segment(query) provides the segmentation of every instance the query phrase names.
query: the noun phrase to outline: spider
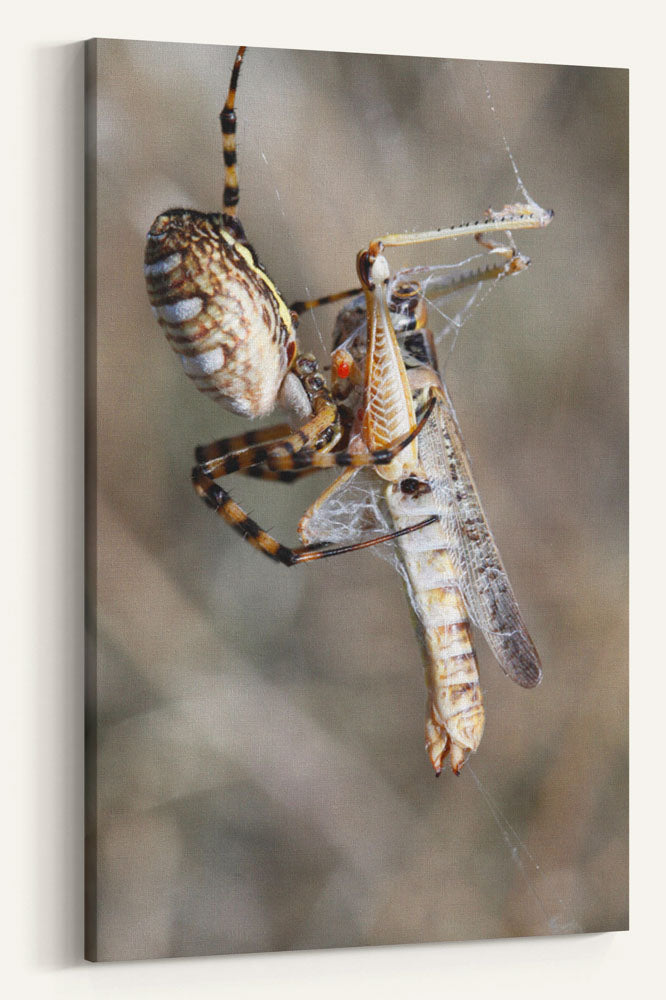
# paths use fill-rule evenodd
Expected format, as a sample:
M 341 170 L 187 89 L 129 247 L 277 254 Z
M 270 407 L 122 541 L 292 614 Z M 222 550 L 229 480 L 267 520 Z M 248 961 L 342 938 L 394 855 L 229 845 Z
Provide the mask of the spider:
M 437 520 L 436 515 L 401 530 L 348 545 L 332 545 L 325 541 L 290 549 L 263 530 L 215 480 L 235 472 L 288 482 L 322 468 L 371 466 L 388 468 L 421 432 L 437 401 L 432 396 L 410 426 L 402 426 L 399 438 L 378 440 L 376 433 L 368 436 L 365 449 L 347 450 L 351 418 L 334 400 L 313 356 L 301 352 L 295 335 L 300 315 L 307 310 L 355 296 L 362 290 L 372 297 L 374 264 L 386 246 L 397 246 L 451 237 L 542 225 L 529 206 L 512 206 L 482 222 L 417 234 L 394 234 L 374 241 L 357 256 L 357 270 L 362 287 L 288 305 L 258 260 L 237 215 L 239 192 L 237 172 L 235 98 L 246 46 L 239 47 L 234 63 L 226 101 L 220 116 L 225 170 L 222 214 L 178 208 L 159 214 L 148 232 L 144 270 L 152 309 L 170 344 L 198 389 L 233 412 L 251 418 L 268 415 L 279 404 L 301 422 L 295 431 L 288 423 L 218 440 L 196 448 L 192 482 L 199 497 L 259 551 L 287 566 L 362 549 L 425 527 Z M 372 423 L 369 398 L 366 425 Z
M 236 167 L 236 91 L 246 46 L 240 46 L 234 62 L 226 102 L 220 115 L 225 169 L 222 213 L 205 213 L 180 207 L 158 215 L 148 233 L 144 266 L 149 298 L 156 318 L 198 389 L 234 412 L 251 418 L 267 415 L 279 404 L 302 422 L 296 431 L 286 423 L 197 446 L 192 482 L 200 498 L 255 547 L 274 560 L 289 566 L 366 547 L 397 536 L 399 532 L 346 546 L 319 544 L 294 548 L 283 545 L 256 524 L 215 480 L 237 471 L 254 476 L 288 482 L 321 468 L 387 464 L 420 433 L 434 405 L 430 403 L 413 428 L 399 439 L 363 455 L 344 450 L 345 432 L 340 410 L 334 402 L 314 356 L 300 352 L 295 330 L 302 312 L 358 294 L 359 287 L 288 306 L 260 263 L 237 215 L 239 191 Z M 432 523 L 432 516 L 411 531 Z

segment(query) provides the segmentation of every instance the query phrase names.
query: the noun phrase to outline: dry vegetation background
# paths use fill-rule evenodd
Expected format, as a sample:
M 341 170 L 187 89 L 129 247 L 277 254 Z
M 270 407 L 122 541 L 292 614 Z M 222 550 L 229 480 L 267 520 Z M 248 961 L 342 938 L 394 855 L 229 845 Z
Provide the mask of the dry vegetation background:
M 488 515 L 545 669 L 542 687 L 525 693 L 505 679 L 479 637 L 480 666 L 488 716 L 485 738 L 470 766 L 505 818 L 499 829 L 470 769 L 435 780 L 423 750 L 424 691 L 420 658 L 400 580 L 386 563 L 367 552 L 288 571 L 255 553 L 197 500 L 188 482 L 194 445 L 248 426 L 196 392 L 151 317 L 141 268 L 145 234 L 155 215 L 168 207 L 220 208 L 222 177 L 218 122 L 234 50 L 214 47 L 113 41 L 98 43 L 96 61 L 97 296 L 96 309 L 96 545 L 96 704 L 91 696 L 91 798 L 97 818 L 96 877 L 91 877 L 91 934 L 103 959 L 433 941 L 616 929 L 627 926 L 627 75 L 625 71 L 486 63 L 483 71 L 529 193 L 557 213 L 551 228 L 518 239 L 534 266 L 497 289 L 466 326 L 446 372 Z M 515 180 L 476 64 L 441 60 L 249 49 L 238 96 L 241 218 L 264 263 L 288 301 L 350 286 L 356 250 L 383 232 L 419 229 L 470 219 L 515 197 Z M 294 487 L 232 479 L 234 495 L 283 541 L 294 544 L 297 517 L 330 479 L 325 473 Z M 473 248 L 435 246 L 390 254 L 392 263 L 454 261 Z M 324 362 L 335 309 L 303 325 L 302 342 Z

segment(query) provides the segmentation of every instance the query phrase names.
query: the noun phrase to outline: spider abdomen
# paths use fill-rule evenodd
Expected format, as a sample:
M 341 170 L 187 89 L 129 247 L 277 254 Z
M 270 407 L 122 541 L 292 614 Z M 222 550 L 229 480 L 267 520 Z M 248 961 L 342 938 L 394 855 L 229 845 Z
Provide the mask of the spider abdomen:
M 277 395 L 295 351 L 295 335 L 291 315 L 279 292 L 256 260 L 250 248 L 225 228 L 223 215 L 176 209 L 158 215 L 148 234 L 144 268 L 151 307 L 173 350 L 181 357 L 186 373 L 200 390 L 230 410 L 246 417 L 262 416 L 274 410 Z

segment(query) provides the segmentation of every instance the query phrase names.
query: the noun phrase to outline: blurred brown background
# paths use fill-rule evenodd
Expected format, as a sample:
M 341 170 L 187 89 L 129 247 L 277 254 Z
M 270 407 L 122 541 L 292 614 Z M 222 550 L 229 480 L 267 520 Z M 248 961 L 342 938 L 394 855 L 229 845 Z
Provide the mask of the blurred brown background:
M 400 578 L 370 551 L 287 571 L 256 553 L 197 500 L 188 481 L 194 445 L 248 427 L 195 391 L 150 315 L 142 274 L 143 238 L 155 215 L 169 207 L 221 208 L 222 174 L 218 120 L 235 50 L 208 46 L 103 41 L 92 51 L 97 193 L 96 407 L 97 629 L 96 705 L 91 686 L 91 794 L 98 821 L 90 932 L 103 959 L 398 943 L 620 929 L 627 926 L 627 190 L 628 75 L 625 71 L 458 61 L 249 49 L 238 93 L 241 219 L 266 268 L 289 301 L 354 285 L 354 254 L 374 236 L 461 222 L 515 198 L 515 180 L 485 84 L 531 196 L 557 213 L 549 230 L 516 234 L 534 263 L 527 273 L 501 285 L 467 322 L 447 369 L 447 379 L 473 461 L 480 493 L 546 673 L 540 689 L 524 693 L 505 679 L 479 636 L 480 665 L 488 718 L 483 744 L 458 780 L 447 772 L 436 781 L 423 751 L 424 691 L 420 658 Z M 236 479 L 225 484 L 262 525 L 293 545 L 297 518 L 331 478 L 324 474 L 292 487 Z M 433 246 L 390 253 L 392 265 L 459 260 L 475 246 Z M 325 361 L 334 307 L 302 325 L 301 343 Z

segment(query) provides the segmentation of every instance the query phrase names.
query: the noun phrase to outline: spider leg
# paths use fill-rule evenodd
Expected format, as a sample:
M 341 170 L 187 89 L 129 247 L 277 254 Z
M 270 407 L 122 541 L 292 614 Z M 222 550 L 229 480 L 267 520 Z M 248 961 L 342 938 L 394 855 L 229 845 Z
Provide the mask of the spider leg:
M 388 465 L 396 455 L 411 443 L 421 431 L 435 406 L 436 398 L 433 392 L 421 417 L 408 434 L 390 443 L 384 448 L 363 452 L 341 451 L 337 452 L 323 451 L 325 444 L 321 444 L 322 435 L 315 439 L 314 448 L 310 443 L 313 437 L 310 428 L 316 423 L 314 419 L 292 435 L 265 445 L 258 444 L 197 465 L 193 473 L 199 470 L 202 475 L 213 480 L 238 471 L 244 472 L 255 466 L 261 466 L 273 472 L 296 471 L 337 467 L 354 468 L 371 465 Z
M 336 407 L 331 403 L 318 408 L 320 412 L 299 429 L 290 433 L 286 437 L 276 436 L 270 432 L 282 432 L 285 428 L 285 424 L 233 438 L 224 439 L 196 449 L 196 458 L 203 473 L 215 479 L 237 472 L 245 472 L 255 466 L 265 466 L 276 471 L 305 467 L 317 464 L 306 460 L 299 467 L 295 458 L 303 450 L 307 455 L 318 454 L 320 449 L 333 446 L 340 436 Z M 253 442 L 247 447 L 248 438 Z
M 433 388 L 421 417 L 408 434 L 391 442 L 383 448 L 361 452 L 347 450 L 343 451 L 322 453 L 303 448 L 291 455 L 282 456 L 278 454 L 269 455 L 263 460 L 268 468 L 276 471 L 290 469 L 345 467 L 354 468 L 365 466 L 389 465 L 397 455 L 415 439 L 424 427 L 437 402 L 437 392 Z
M 330 454 L 307 449 L 284 452 L 285 446 L 291 443 L 289 438 L 264 445 L 254 445 L 247 449 L 194 467 L 192 477 L 194 489 L 202 500 L 257 549 L 272 559 L 288 566 L 346 553 L 375 545 L 426 526 L 437 519 L 435 515 L 408 528 L 349 545 L 328 545 L 324 542 L 292 549 L 284 545 L 262 529 L 232 498 L 214 479 L 237 469 L 231 467 L 233 462 L 244 456 L 244 472 L 256 466 L 272 473 L 289 472 L 297 474 L 335 465 L 351 467 L 388 463 L 420 433 L 437 401 L 434 395 L 429 400 L 421 418 L 409 434 L 386 448 L 363 454 L 344 452 Z M 297 440 L 306 431 L 302 429 L 291 437 Z M 270 433 L 270 428 L 262 433 Z
M 203 472 L 201 466 L 196 466 L 192 473 L 194 487 L 203 501 L 218 514 L 253 546 L 273 560 L 290 567 L 302 562 L 309 562 L 366 548 L 419 529 L 437 520 L 436 514 L 405 529 L 367 540 L 349 545 L 325 547 L 327 543 L 291 548 L 283 545 L 259 526 L 231 497 L 228 493 Z
M 239 74 L 246 46 L 242 46 L 238 49 L 231 77 L 226 102 L 220 115 L 225 169 L 223 202 L 225 215 L 232 218 L 236 216 L 239 194 L 238 180 L 236 170 L 236 126 L 237 120 L 234 106 Z
M 363 289 L 357 288 L 350 289 L 309 300 L 301 300 L 291 303 L 289 308 L 299 316 L 307 310 L 359 295 Z
M 197 446 L 195 450 L 196 463 L 202 464 L 220 458 L 247 450 L 253 446 L 286 437 L 293 433 L 290 424 L 279 424 L 233 436 L 218 439 L 205 445 Z
M 272 470 L 263 465 L 257 465 L 240 471 L 245 475 L 252 478 L 268 481 L 274 481 L 289 484 L 306 476 L 320 471 L 317 467 L 313 467 L 295 470 Z

